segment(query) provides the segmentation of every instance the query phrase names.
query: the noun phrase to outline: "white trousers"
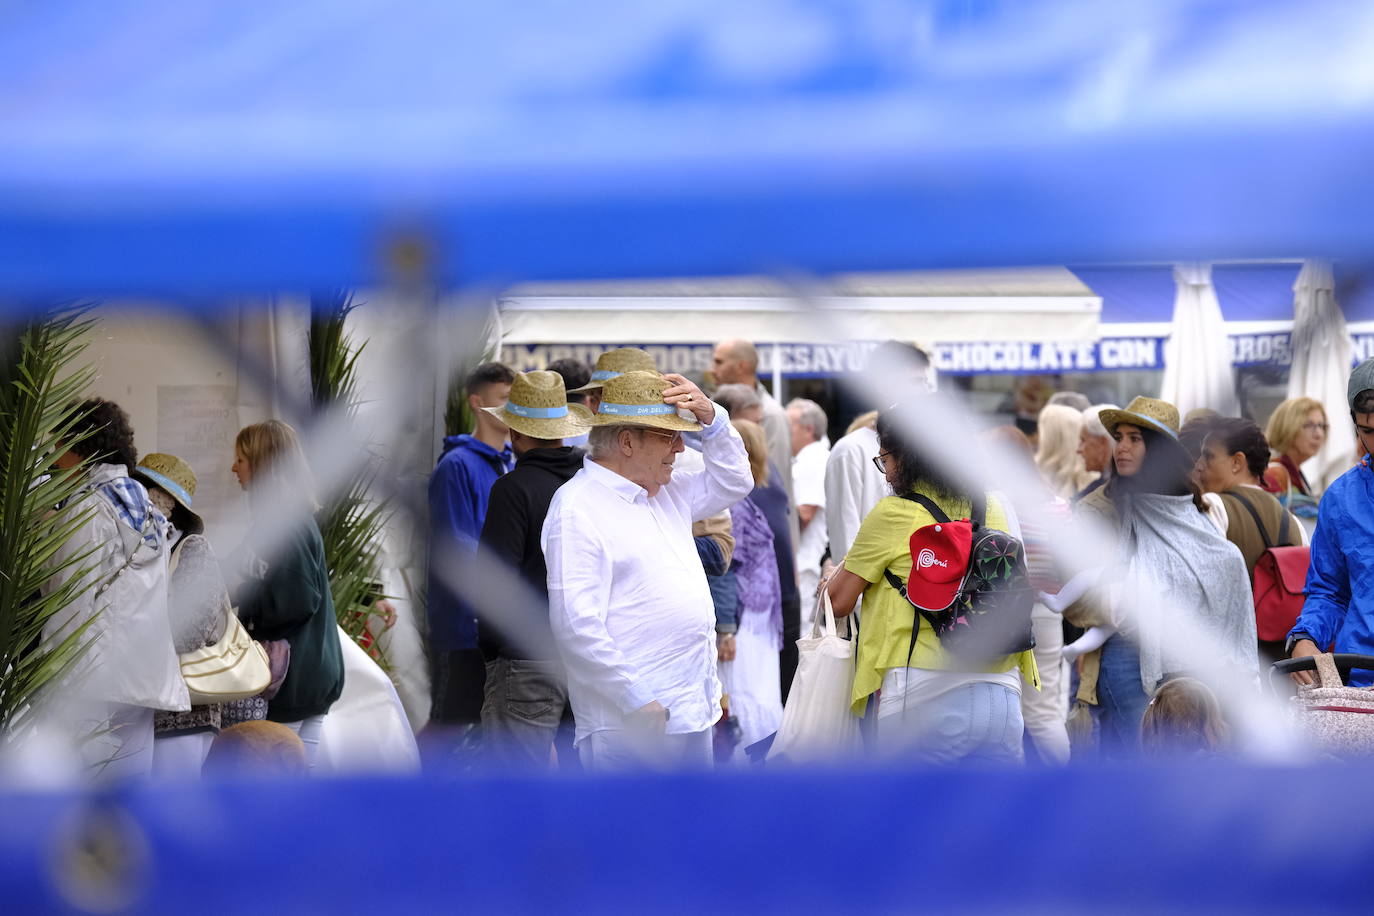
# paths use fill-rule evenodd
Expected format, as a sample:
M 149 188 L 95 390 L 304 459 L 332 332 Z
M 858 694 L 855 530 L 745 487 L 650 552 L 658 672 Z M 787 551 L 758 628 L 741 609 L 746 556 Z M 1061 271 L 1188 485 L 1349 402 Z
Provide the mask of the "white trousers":
M 200 779 L 202 767 L 216 734 L 210 729 L 191 733 L 159 736 L 154 739 L 152 772 L 161 779 L 184 780 Z
M 620 772 L 646 769 L 663 771 L 710 768 L 713 762 L 712 728 L 683 734 L 663 734 L 635 729 L 606 729 L 589 734 L 578 746 L 582 768 L 592 772 Z
M 1036 603 L 1032 613 L 1032 627 L 1036 643 L 1034 653 L 1042 684 L 1038 692 L 1033 685 L 1023 684 L 1021 703 L 1025 730 L 1042 762 L 1053 765 L 1068 763 L 1070 746 L 1067 730 L 1067 667 L 1062 657 L 1063 635 L 1061 616 Z
M 151 775 L 153 767 L 155 710 L 148 708 L 111 703 L 108 718 L 83 721 L 82 726 L 91 737 L 81 743 L 81 757 L 89 775 L 95 781 L 101 783 L 144 779 Z

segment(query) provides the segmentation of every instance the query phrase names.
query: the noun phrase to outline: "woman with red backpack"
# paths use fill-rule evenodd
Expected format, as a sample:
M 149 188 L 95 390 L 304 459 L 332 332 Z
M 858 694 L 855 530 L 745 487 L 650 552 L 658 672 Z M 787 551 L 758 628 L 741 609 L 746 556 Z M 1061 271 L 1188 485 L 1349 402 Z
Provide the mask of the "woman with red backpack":
M 880 752 L 912 756 L 924 762 L 949 763 L 966 759 L 1021 762 L 1023 723 L 1020 701 L 1023 671 L 1028 684 L 1040 685 L 1031 648 L 986 658 L 976 665 L 952 652 L 916 607 L 941 608 L 952 605 L 959 597 L 970 559 L 971 521 L 980 513 L 967 494 L 918 450 L 904 430 L 915 425 L 898 407 L 880 414 L 877 425 L 879 452 L 874 458 L 896 495 L 882 499 L 864 520 L 847 555 L 826 584 L 837 617 L 850 614 L 861 595 L 863 607 L 851 709 L 862 715 L 871 696 L 881 688 L 876 734 Z M 987 499 L 982 520 L 985 528 L 1005 532 L 1008 525 L 1006 509 L 995 499 Z
M 1309 543 L 1306 529 L 1274 496 L 1261 488 L 1270 451 L 1269 445 L 1259 427 L 1250 420 L 1239 418 L 1210 419 L 1196 467 L 1197 480 L 1204 492 L 1216 494 L 1225 518 L 1227 539 L 1240 549 L 1253 583 L 1257 565 L 1268 551 L 1274 548 L 1306 547 Z M 1260 652 L 1270 663 L 1287 657 L 1283 640 L 1296 618 L 1297 610 L 1267 642 L 1261 632 Z

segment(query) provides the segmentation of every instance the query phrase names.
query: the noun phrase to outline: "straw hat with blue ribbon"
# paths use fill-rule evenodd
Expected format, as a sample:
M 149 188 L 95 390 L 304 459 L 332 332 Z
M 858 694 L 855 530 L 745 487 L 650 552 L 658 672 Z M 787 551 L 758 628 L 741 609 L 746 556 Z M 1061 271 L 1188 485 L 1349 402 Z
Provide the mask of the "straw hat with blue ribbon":
M 563 379 L 559 374 L 549 371 L 534 371 L 526 373 L 518 373 L 512 384 L 508 400 L 504 406 L 483 409 L 515 431 L 532 438 L 551 440 L 580 436 L 592 425 L 592 415 L 584 406 L 567 403 Z
M 703 429 L 697 419 L 684 419 L 675 406 L 663 402 L 663 392 L 674 385 L 656 372 L 630 371 L 604 381 L 600 405 L 593 421 L 598 426 L 622 425 L 647 427 L 672 431 L 694 432 Z
M 657 374 L 657 367 L 651 355 L 639 348 L 619 348 L 604 352 L 598 358 L 589 382 L 575 389 L 571 389 L 571 393 L 581 393 L 602 388 L 606 381 L 631 371 L 645 371 Z
M 146 486 L 154 486 L 166 492 L 185 512 L 184 524 L 180 526 L 186 534 L 199 534 L 204 532 L 204 522 L 192 509 L 197 484 L 196 476 L 187 462 L 173 455 L 162 453 L 149 453 L 142 458 L 132 471 L 132 475 Z
M 1144 397 L 1135 397 L 1124 409 L 1104 409 L 1099 412 L 1100 421 L 1109 433 L 1113 433 L 1118 425 L 1124 423 L 1159 433 L 1178 443 L 1180 428 L 1179 410 L 1173 405 L 1163 400 Z

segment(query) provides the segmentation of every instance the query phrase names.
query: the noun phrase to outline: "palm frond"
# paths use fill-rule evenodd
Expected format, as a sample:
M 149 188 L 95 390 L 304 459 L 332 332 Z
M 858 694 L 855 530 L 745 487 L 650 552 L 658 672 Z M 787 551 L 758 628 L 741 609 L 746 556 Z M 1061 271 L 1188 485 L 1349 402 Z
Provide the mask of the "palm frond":
M 379 582 L 380 552 L 383 532 L 391 513 L 372 502 L 369 495 L 375 472 L 375 462 L 359 471 L 323 509 L 319 517 L 336 614 L 340 627 L 385 669 L 386 660 L 367 629 L 374 602 L 382 598 Z M 312 389 L 316 409 L 340 409 L 353 416 L 357 409 L 357 361 L 366 344 L 354 342 L 345 325 L 348 314 L 357 306 L 347 291 L 338 291 L 313 299 L 309 343 Z
M 0 728 L 9 732 L 15 720 L 47 685 L 71 671 L 87 644 L 82 640 L 90 621 L 58 640 L 41 638 L 45 627 L 73 602 L 87 584 L 89 551 L 61 562 L 56 559 L 58 551 L 87 519 L 57 515 L 57 509 L 73 498 L 82 486 L 82 466 L 67 472 L 53 472 L 52 461 L 72 443 L 75 418 L 69 408 L 91 382 L 92 370 L 79 364 L 91 324 L 84 307 L 70 307 L 39 315 L 17 330 L 3 347 L 5 358 L 0 363 Z

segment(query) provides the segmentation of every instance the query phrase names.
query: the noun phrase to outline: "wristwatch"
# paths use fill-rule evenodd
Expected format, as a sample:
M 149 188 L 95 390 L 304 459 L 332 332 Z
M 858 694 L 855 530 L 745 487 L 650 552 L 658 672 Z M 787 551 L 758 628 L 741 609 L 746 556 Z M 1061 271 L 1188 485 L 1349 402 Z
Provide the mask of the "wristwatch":
M 1288 636 L 1285 645 L 1285 651 L 1291 658 L 1294 647 L 1298 641 L 1303 640 L 1315 641 L 1307 632 L 1295 631 Z

